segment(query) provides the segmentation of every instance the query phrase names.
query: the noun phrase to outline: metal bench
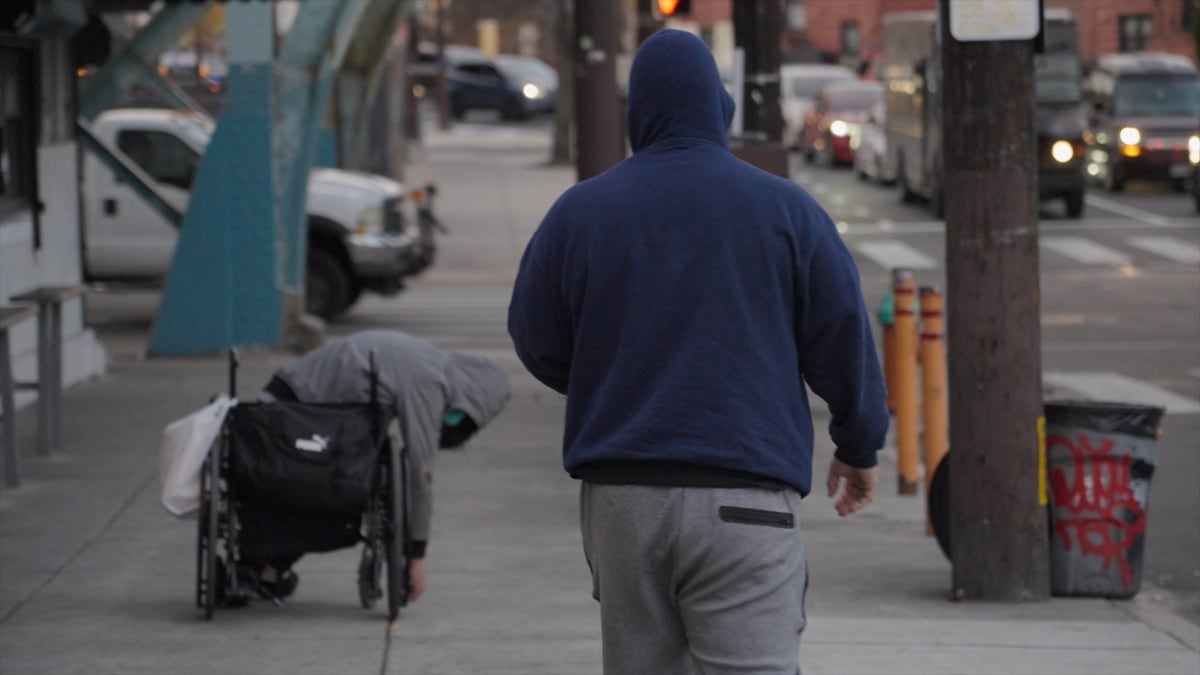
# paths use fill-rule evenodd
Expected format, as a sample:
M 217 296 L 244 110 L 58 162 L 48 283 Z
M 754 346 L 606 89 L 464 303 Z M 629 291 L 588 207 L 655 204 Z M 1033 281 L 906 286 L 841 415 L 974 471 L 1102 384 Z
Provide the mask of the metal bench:
M 81 296 L 87 288 L 82 285 L 41 286 L 9 298 L 13 303 L 27 303 L 25 307 L 17 306 L 7 308 L 14 319 L 5 321 L 3 352 L 4 372 L 4 408 L 6 483 L 11 487 L 19 484 L 19 468 L 15 443 L 14 411 L 12 405 L 12 389 L 36 389 L 38 393 L 38 449 L 40 454 L 45 455 L 58 446 L 61 436 L 61 407 L 63 372 L 62 321 L 62 305 L 69 300 Z M 6 328 L 30 317 L 23 312 L 37 313 L 38 369 L 36 382 L 13 382 Z
M 8 333 L 9 329 L 36 315 L 39 310 L 34 306 L 2 306 L 0 310 L 0 405 L 2 409 L 0 421 L 0 441 L 2 441 L 5 465 L 5 482 L 7 486 L 14 487 L 20 484 L 19 454 L 17 448 L 14 394 L 15 384 L 13 377 Z

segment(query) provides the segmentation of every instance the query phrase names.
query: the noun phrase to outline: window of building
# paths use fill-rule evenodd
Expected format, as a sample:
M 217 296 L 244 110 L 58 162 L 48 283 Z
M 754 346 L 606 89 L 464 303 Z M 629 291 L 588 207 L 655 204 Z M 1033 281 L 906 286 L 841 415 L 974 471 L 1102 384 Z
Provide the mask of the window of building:
M 786 20 L 788 28 L 792 30 L 801 31 L 807 29 L 807 13 L 804 0 L 788 0 L 786 7 Z
M 1128 15 L 1120 17 L 1120 52 L 1135 52 L 1145 50 L 1153 36 L 1153 23 L 1151 15 Z
M 862 45 L 859 25 L 857 21 L 846 21 L 841 23 L 841 51 L 843 55 L 850 56 L 858 56 Z
M 34 219 L 34 246 L 40 246 L 40 231 L 38 227 L 37 150 L 39 136 L 36 43 L 9 36 L 0 35 L 0 223 L 5 215 L 23 211 L 32 212 Z

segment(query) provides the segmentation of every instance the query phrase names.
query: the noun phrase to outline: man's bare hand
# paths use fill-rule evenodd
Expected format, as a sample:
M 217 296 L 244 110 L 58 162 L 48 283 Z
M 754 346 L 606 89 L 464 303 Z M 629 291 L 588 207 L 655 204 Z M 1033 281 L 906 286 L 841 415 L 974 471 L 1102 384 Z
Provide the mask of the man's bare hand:
M 411 601 L 417 600 L 424 592 L 426 588 L 426 578 L 424 560 L 423 558 L 413 558 L 409 564 L 409 572 L 410 594 L 408 599 Z
M 874 467 L 863 469 L 852 467 L 834 458 L 831 463 L 827 480 L 828 497 L 833 498 L 837 495 L 835 509 L 840 516 L 847 516 L 860 510 L 872 501 L 875 491 L 878 470 Z

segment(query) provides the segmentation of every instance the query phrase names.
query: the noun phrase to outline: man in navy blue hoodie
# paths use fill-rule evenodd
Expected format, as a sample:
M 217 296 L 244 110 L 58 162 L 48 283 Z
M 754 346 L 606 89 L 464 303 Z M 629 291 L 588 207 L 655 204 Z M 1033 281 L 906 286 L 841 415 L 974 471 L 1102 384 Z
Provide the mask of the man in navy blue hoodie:
M 811 488 L 813 430 L 805 383 L 829 405 L 835 454 L 826 487 L 839 515 L 854 513 L 872 500 L 876 459 L 888 426 L 882 378 L 855 264 L 827 214 L 801 187 L 742 162 L 729 152 L 726 132 L 734 109 L 707 46 L 690 33 L 665 29 L 641 46 L 630 73 L 627 124 L 633 155 L 611 169 L 566 191 L 547 213 L 524 253 L 509 310 L 508 328 L 523 364 L 538 380 L 566 396 L 564 469 L 582 481 L 581 518 L 584 546 L 601 612 L 605 672 L 615 673 L 748 672 L 796 674 L 807 575 L 799 526 L 800 500 Z

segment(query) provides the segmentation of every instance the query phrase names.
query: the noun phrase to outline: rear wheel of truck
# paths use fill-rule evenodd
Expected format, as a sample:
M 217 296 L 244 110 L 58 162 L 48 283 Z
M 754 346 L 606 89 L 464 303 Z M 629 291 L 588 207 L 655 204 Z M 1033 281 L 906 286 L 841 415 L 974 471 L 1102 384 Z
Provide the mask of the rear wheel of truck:
M 1084 192 L 1080 190 L 1069 193 L 1064 197 L 1065 211 L 1068 218 L 1073 219 L 1079 219 L 1082 215 L 1084 208 Z
M 332 321 L 342 314 L 350 305 L 349 299 L 351 295 L 352 282 L 340 260 L 330 252 L 320 249 L 309 249 L 307 261 L 307 276 L 305 286 L 305 308 L 308 313 L 318 316 L 328 322 Z
M 1122 192 L 1125 187 L 1125 179 L 1118 166 L 1110 162 L 1107 166 L 1107 170 L 1104 176 L 1102 183 L 1104 189 L 1110 192 L 1117 193 Z

